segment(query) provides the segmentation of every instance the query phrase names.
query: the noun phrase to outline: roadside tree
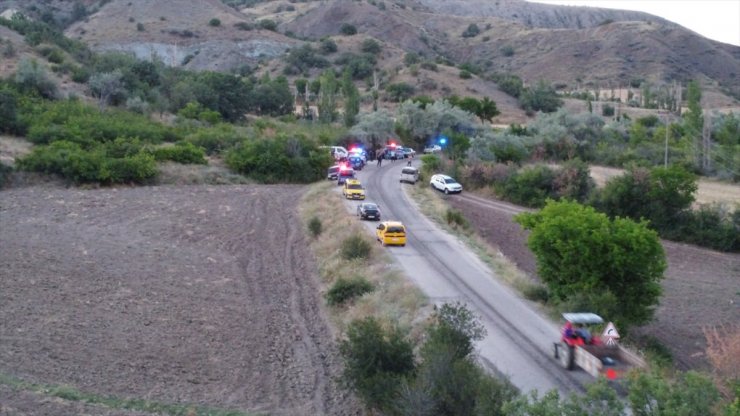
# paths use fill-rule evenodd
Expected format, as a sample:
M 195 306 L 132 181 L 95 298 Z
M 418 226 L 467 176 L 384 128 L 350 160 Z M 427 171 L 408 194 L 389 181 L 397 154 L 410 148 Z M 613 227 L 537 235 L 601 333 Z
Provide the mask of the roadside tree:
M 616 299 L 616 305 L 596 304 L 590 305 L 595 312 L 605 311 L 604 315 L 616 322 L 626 331 L 630 325 L 644 324 L 651 319 L 661 294 L 660 281 L 667 266 L 664 252 L 656 232 L 648 228 L 646 223 L 620 218 L 610 220 L 608 216 L 592 208 L 573 202 L 559 202 L 549 201 L 541 211 L 534 213 L 523 213 L 516 216 L 515 220 L 531 233 L 528 238 L 528 245 L 537 258 L 538 273 L 555 299 L 561 301 L 592 296 L 601 299 Z

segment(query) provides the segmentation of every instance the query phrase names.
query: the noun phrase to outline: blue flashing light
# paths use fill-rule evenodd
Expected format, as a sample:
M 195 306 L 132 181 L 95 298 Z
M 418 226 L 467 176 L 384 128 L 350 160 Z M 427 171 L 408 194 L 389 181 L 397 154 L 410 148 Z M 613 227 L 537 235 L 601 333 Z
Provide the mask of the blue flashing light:
M 445 145 L 447 142 L 447 137 L 443 136 L 442 135 L 439 139 L 439 144 L 441 145 Z

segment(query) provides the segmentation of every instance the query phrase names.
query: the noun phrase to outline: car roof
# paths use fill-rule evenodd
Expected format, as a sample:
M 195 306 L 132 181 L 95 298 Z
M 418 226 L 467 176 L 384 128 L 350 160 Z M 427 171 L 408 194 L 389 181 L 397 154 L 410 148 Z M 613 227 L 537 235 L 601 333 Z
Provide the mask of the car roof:
M 347 179 L 345 183 L 348 184 L 360 184 L 360 181 L 357 179 Z
M 381 223 L 387 226 L 403 226 L 402 222 L 398 221 L 384 221 Z
M 605 321 L 598 315 L 594 313 L 586 312 L 579 312 L 577 313 L 563 313 L 562 315 L 565 320 L 572 323 L 579 324 L 600 324 Z
M 449 176 L 444 174 L 438 174 L 434 175 L 434 176 L 444 179 L 453 179 Z

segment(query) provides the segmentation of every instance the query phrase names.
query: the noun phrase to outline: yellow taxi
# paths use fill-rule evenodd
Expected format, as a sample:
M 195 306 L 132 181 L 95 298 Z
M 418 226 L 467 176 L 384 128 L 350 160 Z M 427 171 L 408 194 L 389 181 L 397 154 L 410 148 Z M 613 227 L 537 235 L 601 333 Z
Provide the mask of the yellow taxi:
M 347 179 L 343 186 L 343 195 L 348 199 L 354 199 L 365 200 L 365 191 L 360 181 L 356 179 Z
M 395 221 L 386 221 L 379 224 L 376 230 L 376 239 L 381 242 L 382 245 L 396 245 L 405 246 L 406 242 L 406 228 L 401 222 Z

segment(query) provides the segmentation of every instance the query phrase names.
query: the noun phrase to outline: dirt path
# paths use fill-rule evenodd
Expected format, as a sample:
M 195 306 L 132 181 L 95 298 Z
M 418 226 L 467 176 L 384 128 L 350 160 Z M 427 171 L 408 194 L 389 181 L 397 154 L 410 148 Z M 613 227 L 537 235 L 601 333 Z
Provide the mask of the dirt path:
M 315 268 L 295 208 L 303 188 L 294 186 L 195 186 L 126 188 L 82 191 L 37 187 L 0 191 L 0 344 L 0 373 L 27 381 L 48 384 L 67 384 L 87 393 L 269 413 L 275 415 L 332 415 L 357 414 L 357 407 L 333 381 L 340 370 L 331 333 L 323 312 Z M 35 395 L 10 393 L 0 388 L 0 400 L 6 407 L 27 408 Z

